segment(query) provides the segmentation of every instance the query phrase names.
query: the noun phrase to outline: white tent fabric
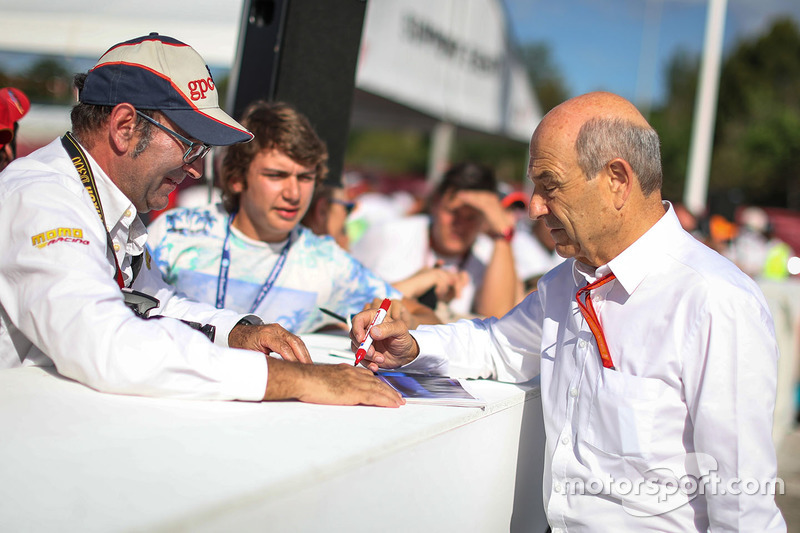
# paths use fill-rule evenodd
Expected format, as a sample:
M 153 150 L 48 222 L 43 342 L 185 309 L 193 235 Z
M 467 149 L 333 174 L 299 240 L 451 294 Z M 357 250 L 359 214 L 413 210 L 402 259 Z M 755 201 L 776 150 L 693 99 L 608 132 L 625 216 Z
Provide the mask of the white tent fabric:
M 499 0 L 383 0 L 368 4 L 356 77 L 357 88 L 412 108 L 437 119 L 475 130 L 527 141 L 539 119 L 541 114 L 528 82 L 525 70 L 515 57 L 510 42 L 504 8 Z
M 502 0 L 374 0 L 368 3 L 356 80 L 357 93 L 353 113 L 354 124 L 399 123 L 429 130 L 438 122 L 447 122 L 467 129 L 527 142 L 541 114 L 523 69 L 512 52 Z M 156 31 L 191 44 L 212 67 L 230 68 L 234 58 L 243 0 L 170 0 L 139 0 L 134 10 L 130 3 L 117 0 L 75 0 L 60 5 L 49 0 L 27 0 L 23 3 L 0 0 L 4 28 L 0 35 L 0 51 L 8 51 L 97 58 L 118 41 Z

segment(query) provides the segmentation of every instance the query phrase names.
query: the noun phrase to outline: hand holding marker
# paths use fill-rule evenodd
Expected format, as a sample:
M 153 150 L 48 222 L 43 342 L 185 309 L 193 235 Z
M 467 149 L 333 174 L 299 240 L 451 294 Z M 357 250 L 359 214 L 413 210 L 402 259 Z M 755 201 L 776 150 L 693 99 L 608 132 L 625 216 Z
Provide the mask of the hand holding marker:
M 382 323 L 387 314 L 391 301 L 390 299 L 386 298 L 382 302 L 378 311 L 372 321 L 366 329 L 365 336 L 356 352 L 356 356 L 354 366 L 357 366 L 364 358 L 368 349 L 371 345 L 373 340 L 370 334 L 371 330 L 374 326 Z

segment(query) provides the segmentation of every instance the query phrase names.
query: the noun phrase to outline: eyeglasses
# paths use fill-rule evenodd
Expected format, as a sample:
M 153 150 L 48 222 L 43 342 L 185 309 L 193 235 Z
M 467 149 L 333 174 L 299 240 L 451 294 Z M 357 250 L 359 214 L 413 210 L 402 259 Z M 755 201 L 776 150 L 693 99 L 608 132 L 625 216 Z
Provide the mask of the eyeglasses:
M 135 112 L 141 117 L 166 132 L 174 136 L 184 144 L 188 145 L 188 148 L 183 156 L 183 162 L 186 164 L 192 164 L 199 158 L 203 158 L 209 151 L 212 147 L 206 144 L 198 142 L 193 142 L 138 110 Z
M 353 211 L 356 206 L 355 202 L 347 201 L 341 199 L 335 198 L 331 198 L 329 202 L 341 205 L 345 208 L 347 215 L 348 215 Z

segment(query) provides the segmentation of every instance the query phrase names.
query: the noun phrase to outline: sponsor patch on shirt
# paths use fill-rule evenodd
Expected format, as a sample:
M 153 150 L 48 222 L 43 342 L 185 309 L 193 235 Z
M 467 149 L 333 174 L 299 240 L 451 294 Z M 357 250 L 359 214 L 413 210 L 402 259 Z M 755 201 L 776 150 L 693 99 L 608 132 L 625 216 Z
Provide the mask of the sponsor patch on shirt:
M 83 230 L 79 228 L 55 228 L 55 229 L 40 233 L 31 237 L 32 241 L 32 245 L 38 248 L 43 248 L 50 245 L 61 242 L 78 244 L 89 245 L 90 241 L 83 239 Z

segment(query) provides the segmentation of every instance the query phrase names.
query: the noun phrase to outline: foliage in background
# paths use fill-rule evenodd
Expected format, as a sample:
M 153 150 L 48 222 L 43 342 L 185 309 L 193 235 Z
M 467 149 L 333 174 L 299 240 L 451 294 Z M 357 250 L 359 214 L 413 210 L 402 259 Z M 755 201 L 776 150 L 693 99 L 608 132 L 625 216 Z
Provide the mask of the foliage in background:
M 400 175 L 415 174 L 424 176 L 426 172 L 429 141 L 427 135 L 418 131 L 404 130 L 353 129 L 350 133 L 347 145 L 345 159 L 347 167 L 355 167 L 377 173 Z
M 408 130 L 379 130 L 353 129 L 350 134 L 345 158 L 347 167 L 360 169 L 385 178 L 415 176 L 424 177 L 427 171 L 430 137 L 426 133 Z M 479 162 L 493 168 L 498 179 L 521 187 L 526 175 L 527 157 L 527 144 L 488 135 L 460 131 L 456 137 L 450 158 L 450 162 L 472 161 Z
M 793 20 L 778 20 L 763 36 L 741 42 L 724 64 L 720 82 L 721 91 L 719 104 L 717 146 L 722 148 L 715 153 L 710 185 L 740 188 L 750 203 L 800 209 L 800 32 Z
M 778 20 L 762 35 L 741 41 L 725 58 L 721 75 L 710 182 L 711 190 L 745 203 L 800 209 L 800 31 L 792 20 Z M 668 65 L 666 98 L 663 104 L 653 109 L 649 119 L 661 136 L 664 171 L 664 196 L 679 201 L 683 196 L 700 59 L 695 55 L 679 51 Z M 350 135 L 346 157 L 347 165 L 392 175 L 425 175 L 430 141 L 426 133 L 416 131 L 354 130 Z M 15 86 L 26 92 L 34 103 L 68 104 L 72 102 L 72 76 L 76 70 L 67 58 L 41 57 L 21 72 L 11 72 L 0 65 L 0 86 Z M 527 156 L 526 144 L 487 136 L 469 135 L 459 132 L 450 161 L 473 160 L 493 166 L 501 180 L 520 185 L 524 179 Z M 571 96 L 546 44 L 532 43 L 520 48 L 520 55 L 544 113 Z M 215 73 L 223 103 L 228 84 L 227 73 Z
M 470 136 L 463 135 L 457 139 L 451 157 L 453 163 L 464 161 L 472 161 L 481 163 L 492 168 L 498 180 L 521 188 L 526 180 L 528 148 L 528 144 L 512 140 L 475 134 Z
M 800 209 L 800 32 L 793 20 L 778 20 L 762 35 L 741 41 L 724 59 L 720 78 L 717 116 L 709 188 L 713 194 L 750 204 Z M 694 103 L 700 59 L 684 54 L 674 56 L 667 75 L 669 85 L 665 103 L 651 115 L 651 122 L 661 135 L 665 178 L 665 196 L 680 201 L 686 174 Z
M 67 68 L 65 61 L 59 58 L 48 56 L 43 56 L 32 63 L 30 67 L 20 72 L 6 72 L 5 69 L 0 69 L 0 87 L 12 86 L 20 89 L 35 103 L 58 104 L 72 104 L 72 80 L 74 73 Z
M 695 98 L 699 67 L 699 58 L 684 51 L 680 51 L 671 58 L 667 68 L 667 85 L 665 104 L 653 109 L 649 118 L 650 123 L 658 132 L 661 139 L 663 174 L 663 196 L 667 199 L 680 202 L 682 198 L 687 169 Z
M 526 69 L 532 86 L 540 104 L 543 114 L 564 101 L 569 97 L 569 91 L 566 87 L 559 68 L 554 62 L 550 47 L 545 43 L 535 42 L 527 44 L 520 49 L 521 60 Z
M 40 104 L 51 104 L 70 105 L 74 103 L 73 90 L 73 76 L 79 72 L 84 72 L 94 64 L 94 60 L 80 59 L 73 59 L 51 56 L 43 56 L 30 63 L 30 67 L 17 71 L 0 66 L 0 87 L 15 87 L 23 90 L 33 103 Z M 227 72 L 220 74 L 214 72 L 220 102 L 224 104 L 229 81 Z

